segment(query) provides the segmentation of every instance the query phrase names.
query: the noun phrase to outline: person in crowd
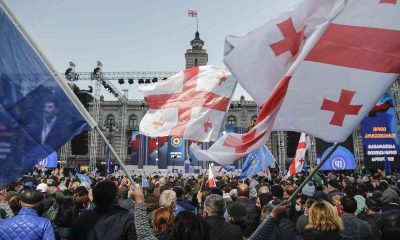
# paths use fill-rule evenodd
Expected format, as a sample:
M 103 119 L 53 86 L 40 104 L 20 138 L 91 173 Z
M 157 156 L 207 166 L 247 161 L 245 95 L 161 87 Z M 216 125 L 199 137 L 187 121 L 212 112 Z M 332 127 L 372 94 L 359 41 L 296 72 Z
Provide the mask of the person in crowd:
M 137 239 L 136 231 L 133 216 L 127 210 L 117 206 L 117 196 L 118 190 L 114 182 L 106 180 L 98 183 L 93 190 L 93 201 L 96 207 L 91 211 L 84 212 L 72 223 L 69 234 L 69 239 L 74 240 L 83 239 L 81 240 L 100 239 Z
M 89 196 L 89 192 L 87 188 L 83 186 L 80 186 L 76 188 L 74 192 L 74 200 L 77 207 L 79 211 L 79 214 L 81 214 L 85 212 L 85 211 L 92 210 L 94 206 L 93 205 L 90 200 Z
M 316 200 L 312 198 L 308 198 L 306 201 L 304 213 L 301 215 L 299 217 L 296 221 L 296 228 L 297 230 L 300 234 L 304 232 L 309 222 L 308 217 L 308 212 L 311 207 L 316 201 Z
M 10 206 L 8 201 L 6 199 L 6 189 L 4 189 L 0 191 L 0 208 L 2 211 L 2 215 L 1 213 L 0 219 L 5 219 L 14 216 L 14 214 Z
M 330 201 L 332 204 L 335 199 L 339 199 L 343 196 L 343 192 L 341 191 L 341 187 L 337 180 L 333 179 L 329 179 L 325 184 L 325 192 L 328 196 L 329 203 Z M 335 196 L 340 196 L 338 197 L 334 199 Z
M 145 201 L 147 208 L 147 212 L 149 213 L 157 209 L 158 207 L 158 203 L 159 199 L 158 197 L 154 195 L 154 188 L 152 184 L 150 184 L 150 186 L 145 188 Z
M 70 190 L 66 190 L 59 192 L 56 196 L 56 200 L 58 207 L 57 213 L 54 220 L 54 229 L 57 240 L 67 240 L 68 238 L 70 228 L 72 223 L 77 217 L 79 212 L 75 205 L 73 194 Z
M 120 207 L 125 209 L 129 211 L 132 211 L 134 206 L 133 201 L 130 197 L 129 199 L 129 189 L 125 186 L 120 186 L 118 190 L 118 204 Z
M 172 209 L 173 210 L 175 209 L 177 201 L 176 193 L 174 191 L 170 190 L 164 190 L 161 194 L 159 200 L 159 207 L 168 207 Z
M 152 223 L 153 229 L 158 240 L 166 240 L 170 239 L 175 217 L 173 212 L 171 208 L 167 207 L 163 207 L 156 210 L 154 214 L 154 219 L 153 217 Z
M 222 196 L 215 194 L 210 194 L 206 199 L 204 205 L 203 217 L 205 218 L 209 226 L 210 240 L 230 239 L 235 240 L 235 239 L 240 240 L 242 239 L 242 232 L 240 227 L 229 223 L 225 221 L 224 214 L 226 210 L 226 205 L 224 200 Z M 235 203 L 239 204 L 238 202 Z
M 271 193 L 273 197 L 273 199 L 283 199 L 284 193 L 284 188 L 283 190 L 282 186 L 276 184 L 271 187 Z
M 209 240 L 209 225 L 205 221 L 193 212 L 186 211 L 182 211 L 177 215 L 175 219 L 170 237 L 174 240 L 185 240 L 189 239 L 194 240 Z M 142 190 L 131 187 L 131 195 L 135 202 L 134 209 L 134 218 L 136 229 L 137 229 L 138 239 L 145 240 L 157 240 L 157 238 L 147 219 L 146 214 L 146 205 L 144 202 L 144 196 Z
M 382 207 L 381 211 L 384 212 L 392 210 L 400 210 L 400 198 L 396 191 L 392 189 L 386 189 L 382 194 L 381 200 L 382 202 Z
M 377 216 L 377 223 L 381 233 L 381 239 L 384 240 L 394 239 L 398 239 L 400 235 L 400 218 L 399 199 L 399 195 L 397 195 L 396 191 L 392 189 L 386 189 L 383 193 L 381 198 L 382 204 L 382 210 L 381 208 L 382 213 Z
M 37 210 L 40 204 L 43 199 L 43 195 L 40 191 L 32 189 L 22 191 L 20 196 L 21 206 L 22 207 L 18 214 L 18 215 L 1 221 L 0 226 L 0 236 L 2 240 L 26 239 L 27 240 L 54 240 L 55 238 L 54 232 L 51 224 L 49 220 L 45 218 L 41 217 L 37 214 Z
M 195 207 L 188 202 L 189 201 L 184 200 L 184 190 L 182 187 L 178 186 L 177 186 L 173 188 L 173 190 L 176 194 L 176 207 L 174 211 L 176 216 L 178 214 L 182 211 L 190 211 L 194 212 L 195 211 Z
M 249 188 L 247 184 L 240 184 L 237 189 L 237 193 L 238 197 L 237 198 L 236 203 L 241 204 L 246 210 L 247 221 L 246 222 L 246 228 L 243 232 L 243 237 L 248 237 L 254 232 L 258 225 L 260 220 L 260 213 L 258 209 L 257 208 L 256 203 L 255 201 L 250 199 L 249 196 Z
M 342 222 L 338 215 L 336 208 L 326 201 L 324 200 L 320 200 L 315 202 L 308 211 L 308 218 L 309 224 L 307 225 L 305 230 L 302 234 L 303 238 L 307 240 L 316 240 L 318 239 L 331 240 L 350 239 L 342 234 L 343 227 Z
M 239 226 L 242 232 L 247 229 L 246 228 L 247 219 L 246 216 L 246 210 L 244 206 L 239 203 L 233 202 L 232 204 L 228 205 L 227 209 L 228 217 L 228 222 L 232 223 L 231 224 Z
M 256 205 L 260 210 L 272 200 L 273 198 L 271 193 L 260 193 L 257 198 L 256 201 Z
M 342 219 L 343 224 L 344 228 L 344 232 L 347 236 L 352 238 L 354 240 L 365 240 L 370 239 L 372 238 L 372 234 L 370 229 L 369 224 L 364 221 L 361 220 L 355 216 L 355 213 L 357 209 L 357 203 L 355 199 L 351 197 L 344 197 L 340 200 L 343 208 Z
M 371 240 L 379 240 L 381 239 L 381 235 L 379 230 L 379 226 L 377 224 L 377 216 L 379 215 L 382 205 L 381 201 L 379 198 L 373 197 L 368 197 L 365 202 L 365 207 L 362 212 L 357 215 L 358 218 L 368 223 L 370 227 L 372 236 Z

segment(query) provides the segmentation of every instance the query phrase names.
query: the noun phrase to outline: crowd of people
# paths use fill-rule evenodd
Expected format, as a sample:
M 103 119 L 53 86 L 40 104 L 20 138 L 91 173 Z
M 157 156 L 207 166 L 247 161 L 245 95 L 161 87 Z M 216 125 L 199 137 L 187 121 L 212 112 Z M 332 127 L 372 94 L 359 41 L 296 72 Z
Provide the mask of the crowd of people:
M 147 178 L 149 185 L 141 188 L 142 176 L 132 176 L 135 182 L 135 187 L 127 178 L 111 176 L 91 178 L 91 184 L 73 176 L 67 176 L 61 171 L 40 171 L 21 180 L 0 191 L 0 239 L 146 239 L 150 240 L 187 239 L 233 240 L 248 239 L 351 239 L 355 240 L 370 239 L 378 240 L 397 239 L 400 235 L 400 178 L 398 172 L 388 176 L 382 172 L 361 175 L 353 172 L 318 173 L 302 189 L 293 202 L 286 201 L 304 180 L 308 173 L 300 173 L 288 178 L 281 178 L 274 174 L 271 181 L 261 175 L 246 179 L 240 179 L 229 174 L 222 174 L 216 177 L 216 187 L 208 187 L 206 176 L 171 176 L 153 175 Z

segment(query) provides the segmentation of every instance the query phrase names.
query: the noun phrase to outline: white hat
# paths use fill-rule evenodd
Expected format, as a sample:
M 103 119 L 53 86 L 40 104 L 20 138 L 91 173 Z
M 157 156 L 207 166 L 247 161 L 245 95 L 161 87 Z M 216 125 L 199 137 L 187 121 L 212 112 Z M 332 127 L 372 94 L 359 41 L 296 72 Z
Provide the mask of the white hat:
M 48 185 L 45 183 L 41 183 L 35 188 L 38 190 L 42 192 L 43 193 L 47 191 L 48 189 Z

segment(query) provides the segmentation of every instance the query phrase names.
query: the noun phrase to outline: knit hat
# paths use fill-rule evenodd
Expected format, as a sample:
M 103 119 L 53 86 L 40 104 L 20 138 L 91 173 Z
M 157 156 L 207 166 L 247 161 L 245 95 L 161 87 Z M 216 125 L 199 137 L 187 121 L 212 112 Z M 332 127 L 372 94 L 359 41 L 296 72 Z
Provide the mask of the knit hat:
M 392 189 L 387 189 L 383 192 L 382 196 L 381 201 L 382 199 L 382 203 L 400 203 L 400 198 L 396 191 L 395 191 Z
M 337 180 L 331 179 L 327 181 L 327 183 L 334 188 L 339 189 L 341 189 L 341 185 L 339 184 Z
M 309 181 L 302 189 L 302 193 L 307 196 L 309 197 L 313 197 L 315 193 L 315 187 L 312 181 Z

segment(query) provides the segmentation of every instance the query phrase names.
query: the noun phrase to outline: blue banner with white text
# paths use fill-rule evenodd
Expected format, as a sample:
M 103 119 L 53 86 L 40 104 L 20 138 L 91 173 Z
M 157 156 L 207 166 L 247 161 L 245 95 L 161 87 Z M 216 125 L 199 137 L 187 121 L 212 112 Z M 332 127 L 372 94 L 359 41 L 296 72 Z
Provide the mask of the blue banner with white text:
M 182 166 L 184 165 L 185 155 L 185 151 L 186 147 L 184 139 L 176 137 L 168 137 L 168 165 L 171 166 L 175 165 L 176 166 Z
M 391 167 L 400 168 L 400 147 L 399 142 L 395 108 L 394 107 L 392 95 L 387 91 L 381 98 L 365 119 L 361 123 L 361 129 L 364 151 L 364 162 L 367 169 L 384 169 L 386 159 L 391 165 Z

